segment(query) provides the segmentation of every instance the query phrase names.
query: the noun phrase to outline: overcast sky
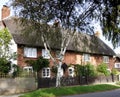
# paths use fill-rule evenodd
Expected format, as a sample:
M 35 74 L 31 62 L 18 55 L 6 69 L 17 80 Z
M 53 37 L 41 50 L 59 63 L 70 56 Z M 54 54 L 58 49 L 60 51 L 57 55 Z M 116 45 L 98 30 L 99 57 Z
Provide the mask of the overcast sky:
M 1 10 L 3 5 L 6 5 L 8 1 L 12 1 L 10 0 L 0 0 L 0 21 L 1 19 Z M 111 42 L 106 40 L 105 39 L 102 35 L 101 33 L 100 37 L 105 43 L 113 49 Z M 117 48 L 113 50 L 118 54 L 119 53 L 120 55 L 120 46 Z M 102 32 L 101 31 L 99 25 L 96 25 L 96 31 Z M 12 13 L 11 12 L 11 14 L 12 14 Z

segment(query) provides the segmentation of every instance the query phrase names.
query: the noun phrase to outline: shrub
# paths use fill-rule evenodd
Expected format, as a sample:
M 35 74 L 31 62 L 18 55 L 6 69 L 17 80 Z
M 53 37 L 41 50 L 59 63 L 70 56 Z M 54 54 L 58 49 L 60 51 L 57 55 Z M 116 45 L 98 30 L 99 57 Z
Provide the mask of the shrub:
M 116 75 L 120 74 L 119 73 L 119 71 L 117 69 L 113 68 L 111 72 L 111 74 Z
M 75 67 L 75 72 L 77 76 L 87 76 L 85 75 L 92 77 L 97 75 L 96 71 L 94 67 L 95 66 L 89 63 L 85 64 L 87 65 L 82 65 L 76 64 Z
M 110 71 L 108 71 L 108 68 L 106 63 L 101 63 L 99 66 L 98 64 L 97 71 L 105 75 L 106 76 L 110 75 Z
M 0 72 L 5 74 L 9 73 L 9 72 L 11 69 L 11 62 L 10 62 L 4 58 L 0 58 Z
M 48 59 L 44 59 L 41 55 L 37 60 L 27 60 L 26 62 L 30 64 L 33 68 L 34 71 L 38 72 L 45 67 L 48 67 L 49 65 L 49 60 Z

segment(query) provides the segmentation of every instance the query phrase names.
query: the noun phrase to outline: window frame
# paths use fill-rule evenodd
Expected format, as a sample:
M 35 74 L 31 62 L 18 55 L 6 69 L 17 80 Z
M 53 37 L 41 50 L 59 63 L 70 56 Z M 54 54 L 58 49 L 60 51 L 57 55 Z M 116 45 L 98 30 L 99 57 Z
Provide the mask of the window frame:
M 90 62 L 91 59 L 90 54 L 83 54 L 83 58 L 84 62 Z M 87 58 L 86 59 L 86 57 L 87 57 Z
M 42 57 L 46 59 L 50 59 L 50 57 L 46 49 L 42 49 Z
M 24 57 L 35 58 L 37 58 L 37 48 L 31 47 L 24 47 Z
M 120 63 L 118 62 L 114 64 L 114 68 L 115 68 L 119 69 L 120 67 Z
M 50 68 L 48 67 L 46 67 L 42 69 L 42 78 L 50 78 L 51 72 Z M 43 71 L 44 70 L 46 71 Z M 45 73 L 45 74 L 44 75 L 44 73 Z
M 29 73 L 32 72 L 33 74 L 33 67 L 31 66 L 25 66 L 24 68 L 23 66 L 23 71 L 25 71 Z
M 105 63 L 109 63 L 109 56 L 103 56 L 103 62 Z
M 74 71 L 74 67 L 69 67 L 68 70 L 68 75 L 72 77 L 74 77 L 75 73 Z M 70 72 L 70 70 L 71 70 L 71 71 Z

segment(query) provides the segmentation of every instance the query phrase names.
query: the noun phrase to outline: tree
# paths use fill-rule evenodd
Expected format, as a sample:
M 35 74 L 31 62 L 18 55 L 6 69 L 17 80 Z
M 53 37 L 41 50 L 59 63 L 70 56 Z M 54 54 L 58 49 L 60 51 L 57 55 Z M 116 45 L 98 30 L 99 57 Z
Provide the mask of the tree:
M 67 47 L 72 39 L 78 39 L 74 37 L 78 36 L 77 35 L 76 32 L 83 32 L 91 34 L 94 34 L 93 30 L 93 26 L 90 25 L 93 20 L 99 20 L 104 31 L 104 35 L 110 39 L 112 40 L 114 45 L 119 42 L 120 33 L 119 32 L 119 28 L 117 23 L 119 20 L 119 11 L 119 0 L 109 0 L 11 0 L 13 1 L 12 5 L 16 10 L 18 16 L 23 18 L 22 19 L 22 25 L 28 24 L 26 25 L 28 26 L 24 26 L 26 30 L 23 31 L 28 32 L 32 32 L 32 31 L 41 33 L 37 33 L 37 36 L 40 35 L 42 39 L 45 48 L 48 52 L 49 55 L 57 67 L 58 69 L 56 83 L 56 87 L 60 86 L 60 75 L 61 67 Z M 56 44 L 59 49 L 59 56 L 56 60 L 51 53 L 51 47 Z M 27 23 L 29 22 L 25 20 L 27 19 L 32 23 Z M 50 24 L 54 24 L 51 28 Z M 19 9 L 20 10 L 19 14 L 17 9 Z
M 11 60 L 11 56 L 12 56 L 10 48 L 11 42 L 12 37 L 6 28 L 1 30 L 0 31 L 0 58 L 4 58 L 9 60 L 10 58 Z
M 0 31 L 0 72 L 6 74 L 10 71 L 11 67 L 11 64 L 10 59 L 12 58 L 12 54 L 10 49 L 11 41 L 12 38 L 10 34 L 6 28 L 1 30 Z

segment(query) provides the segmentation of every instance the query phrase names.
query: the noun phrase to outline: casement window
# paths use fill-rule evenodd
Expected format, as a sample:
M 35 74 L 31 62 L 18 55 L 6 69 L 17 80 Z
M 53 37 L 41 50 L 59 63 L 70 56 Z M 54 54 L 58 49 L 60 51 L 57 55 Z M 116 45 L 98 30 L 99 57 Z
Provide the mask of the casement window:
M 49 78 L 50 76 L 50 68 L 48 66 L 47 68 L 43 68 L 42 71 L 42 77 L 45 78 Z
M 50 57 L 48 53 L 45 49 L 42 49 L 42 57 L 46 59 L 50 59 Z
M 25 71 L 29 73 L 32 73 L 33 71 L 33 70 L 32 66 L 25 66 L 23 69 L 23 71 Z
M 103 62 L 105 63 L 109 63 L 109 57 L 107 56 L 103 56 Z
M 68 70 L 68 75 L 72 77 L 74 77 L 74 73 L 75 75 L 74 71 L 74 67 L 69 67 Z
M 83 54 L 83 58 L 84 62 L 89 61 L 90 61 L 90 54 Z
M 26 57 L 37 58 L 37 49 L 35 48 L 24 47 L 24 56 Z
M 115 63 L 114 67 L 116 68 L 120 68 L 120 63 Z

